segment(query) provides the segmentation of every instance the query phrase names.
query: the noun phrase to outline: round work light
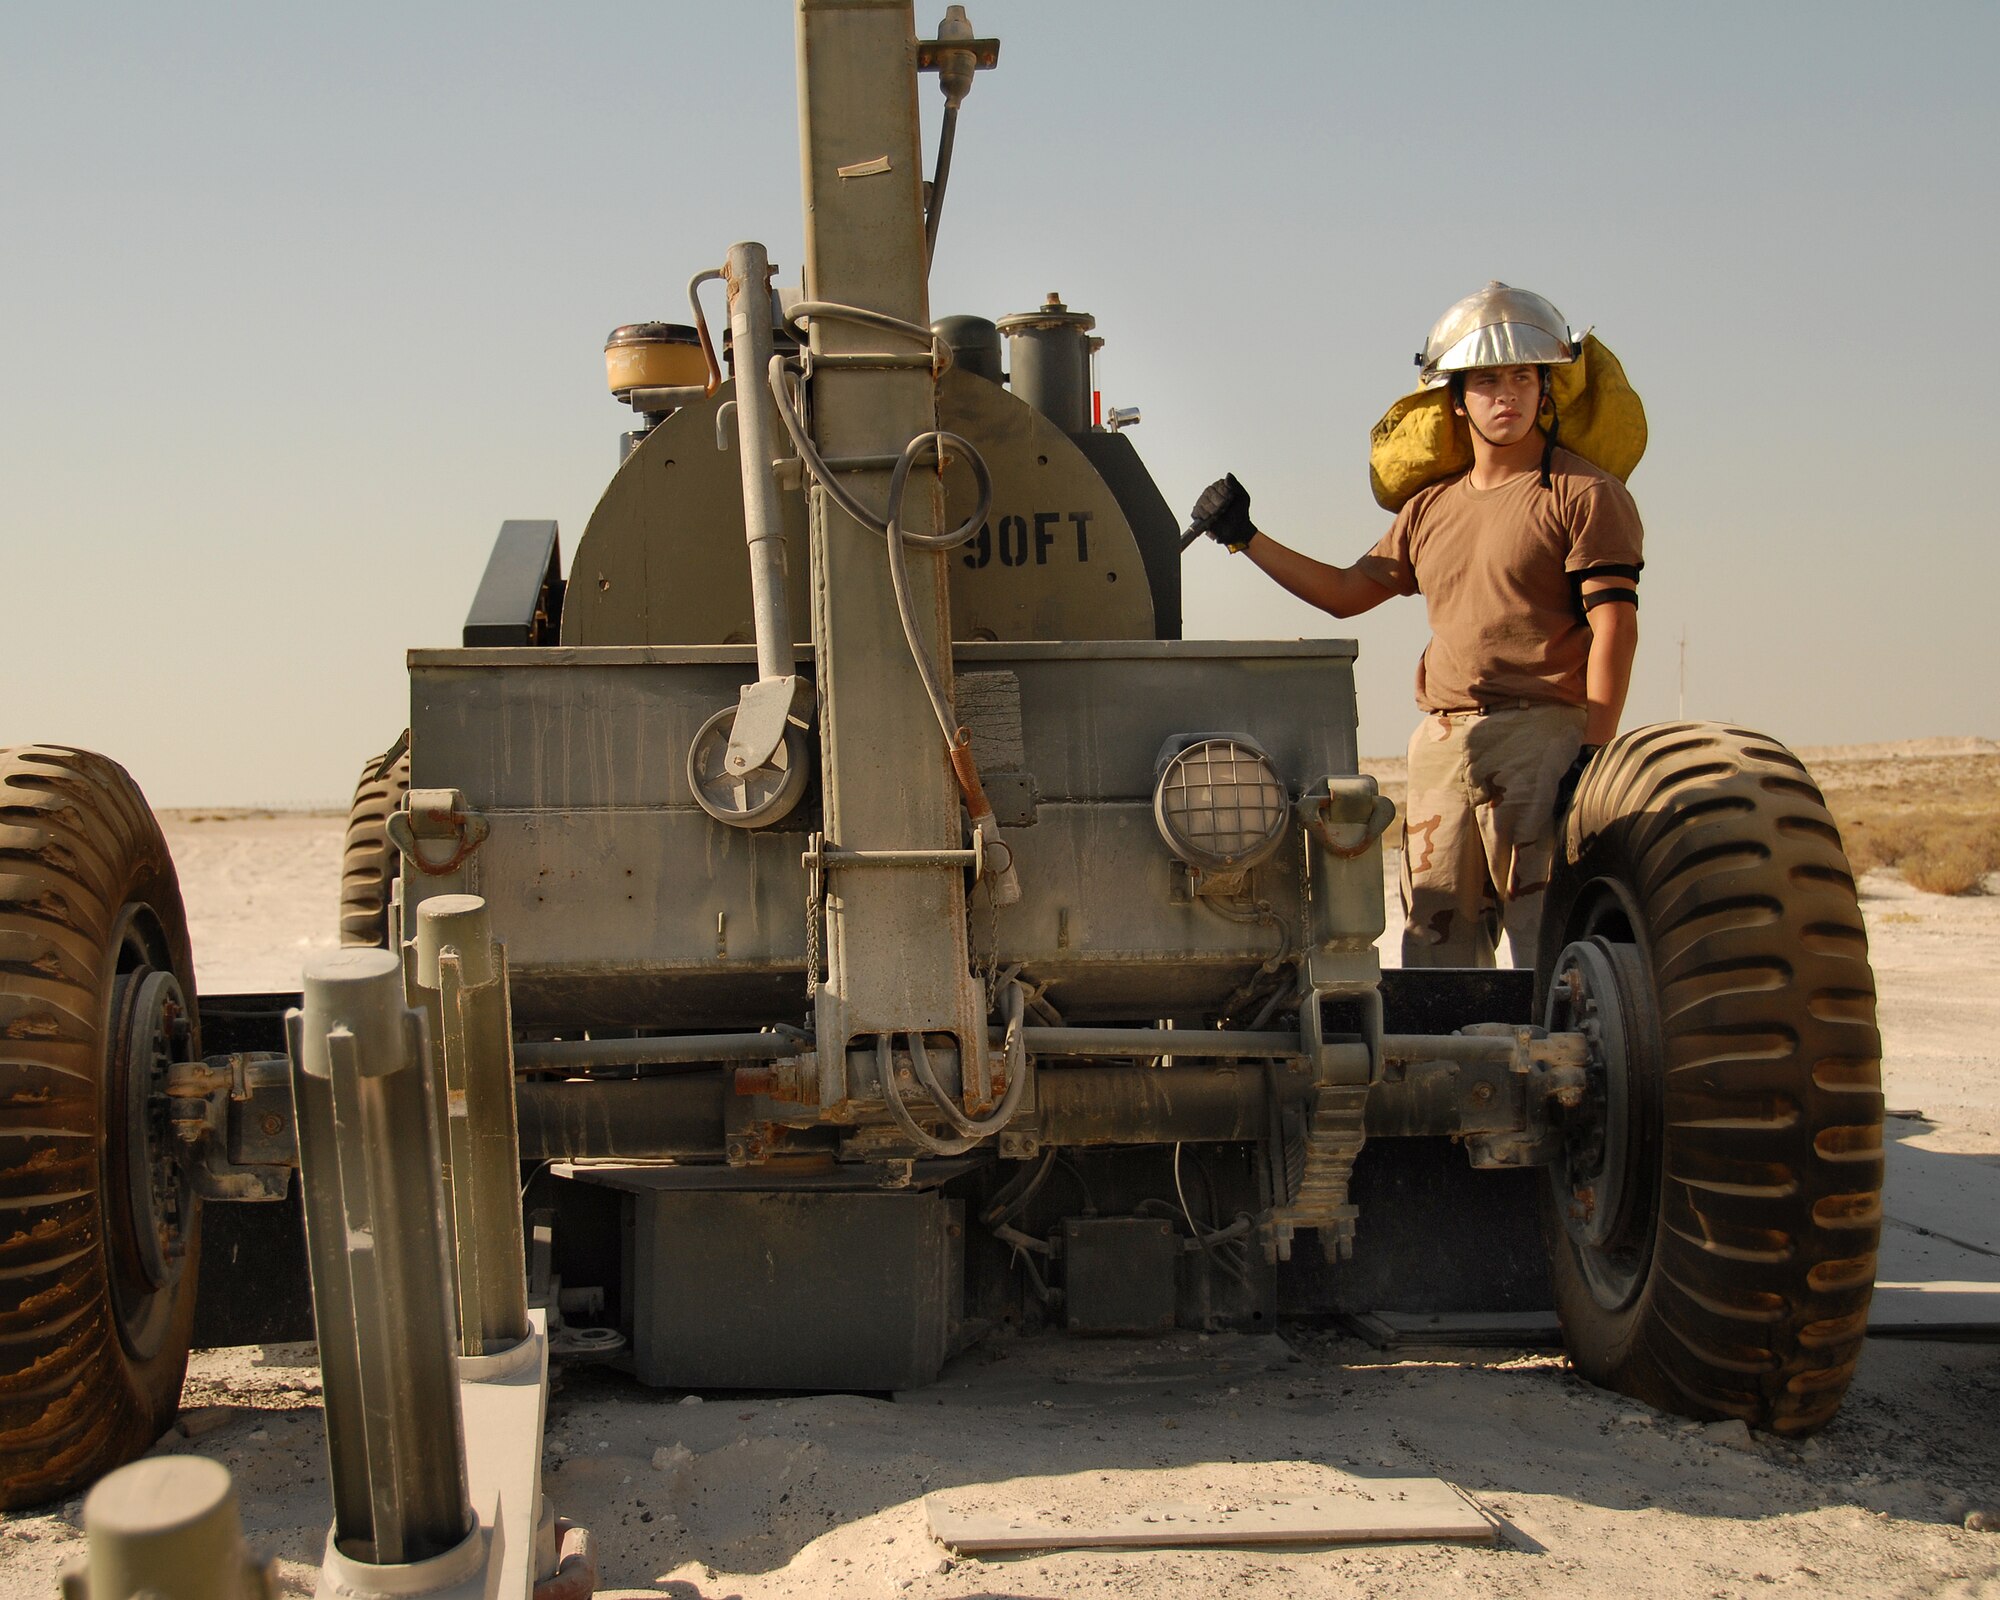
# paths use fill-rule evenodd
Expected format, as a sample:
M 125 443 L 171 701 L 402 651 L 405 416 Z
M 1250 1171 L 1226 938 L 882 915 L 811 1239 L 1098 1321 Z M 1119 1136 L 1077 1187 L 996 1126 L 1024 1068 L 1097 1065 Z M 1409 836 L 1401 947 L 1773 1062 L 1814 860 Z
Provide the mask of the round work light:
M 1292 810 L 1288 792 L 1268 758 L 1255 744 L 1242 736 L 1210 736 L 1193 740 L 1163 761 L 1154 796 L 1155 820 L 1166 843 L 1177 857 L 1204 874 L 1241 874 L 1273 855 L 1285 836 Z

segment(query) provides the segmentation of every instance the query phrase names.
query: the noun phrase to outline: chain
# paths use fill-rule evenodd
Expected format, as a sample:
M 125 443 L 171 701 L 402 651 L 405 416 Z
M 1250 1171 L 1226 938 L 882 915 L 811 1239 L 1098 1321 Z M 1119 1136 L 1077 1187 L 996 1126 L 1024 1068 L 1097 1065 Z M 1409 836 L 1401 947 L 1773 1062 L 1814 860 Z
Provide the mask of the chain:
M 975 910 L 972 900 L 967 898 L 967 936 L 973 974 L 982 980 L 988 1016 L 992 1013 L 997 1003 L 998 945 L 998 906 L 989 884 L 982 880 L 974 886 L 973 894 L 986 887 L 988 946 L 986 959 L 982 961 L 977 947 L 974 918 Z
M 1311 909 L 1310 844 L 1308 839 L 1302 836 L 1300 840 L 1298 880 L 1299 908 L 1299 926 L 1306 936 L 1305 944 L 1311 942 Z
M 823 915 L 823 877 L 821 868 L 815 866 L 808 871 L 806 902 L 807 980 L 806 994 L 809 1025 L 812 1021 L 820 983 L 821 961 L 821 927 Z
M 990 882 L 986 885 L 988 913 L 989 957 L 985 980 L 988 1015 L 992 1014 L 997 1004 L 996 985 L 999 965 L 998 908 L 997 900 Z

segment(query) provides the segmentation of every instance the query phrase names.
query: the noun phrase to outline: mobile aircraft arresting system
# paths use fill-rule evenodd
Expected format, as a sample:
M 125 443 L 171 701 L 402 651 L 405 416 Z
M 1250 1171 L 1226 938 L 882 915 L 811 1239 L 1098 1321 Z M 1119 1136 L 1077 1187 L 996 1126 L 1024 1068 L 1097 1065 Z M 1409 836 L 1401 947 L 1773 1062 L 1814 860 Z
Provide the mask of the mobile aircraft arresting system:
M 777 287 L 762 245 L 740 242 L 690 284 L 690 322 L 619 327 L 606 348 L 612 387 L 637 420 L 565 572 L 553 522 L 504 523 L 456 647 L 411 650 L 409 733 L 364 770 L 347 842 L 343 937 L 401 953 L 409 1005 L 450 1029 L 414 948 L 421 907 L 442 895 L 485 901 L 511 1016 L 487 1046 L 511 1057 L 533 1284 L 567 1339 L 658 1387 L 893 1390 L 926 1384 L 953 1352 L 1000 1325 L 1100 1334 L 1249 1327 L 1330 1311 L 1556 1307 L 1578 1371 L 1658 1406 L 1799 1436 L 1836 1412 L 1861 1348 L 1880 1219 L 1879 1046 L 1865 933 L 1841 839 L 1806 768 L 1773 739 L 1731 726 L 1682 722 L 1630 731 L 1595 758 L 1568 814 L 1535 971 L 1380 970 L 1384 836 L 1394 809 L 1358 767 L 1352 641 L 1220 642 L 1181 637 L 1180 531 L 1117 414 L 1096 412 L 1093 319 L 1056 298 L 1012 317 L 933 316 L 927 290 L 960 101 L 999 52 L 956 8 L 923 40 L 906 2 L 799 0 L 797 24 L 805 222 L 802 288 Z M 65 1495 L 145 1448 L 174 1417 L 190 1346 L 310 1335 L 285 996 L 197 996 L 181 897 L 159 827 L 120 766 L 65 747 L 0 753 L 0 1506 Z M 922 176 L 916 84 L 933 72 L 947 101 L 933 179 Z

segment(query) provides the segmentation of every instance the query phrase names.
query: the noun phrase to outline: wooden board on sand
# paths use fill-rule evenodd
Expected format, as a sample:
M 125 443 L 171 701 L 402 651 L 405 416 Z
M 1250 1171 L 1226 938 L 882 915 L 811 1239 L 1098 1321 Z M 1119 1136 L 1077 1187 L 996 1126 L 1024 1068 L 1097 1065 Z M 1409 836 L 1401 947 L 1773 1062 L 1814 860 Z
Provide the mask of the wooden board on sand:
M 1355 1492 L 1228 1506 L 1161 1504 L 1087 1521 L 1062 1520 L 1048 1512 L 955 1511 L 940 1494 L 924 1497 L 933 1536 L 956 1553 L 970 1555 L 1038 1550 L 1130 1547 L 1311 1545 L 1415 1541 L 1498 1542 L 1499 1523 L 1456 1487 L 1436 1477 L 1357 1480 Z

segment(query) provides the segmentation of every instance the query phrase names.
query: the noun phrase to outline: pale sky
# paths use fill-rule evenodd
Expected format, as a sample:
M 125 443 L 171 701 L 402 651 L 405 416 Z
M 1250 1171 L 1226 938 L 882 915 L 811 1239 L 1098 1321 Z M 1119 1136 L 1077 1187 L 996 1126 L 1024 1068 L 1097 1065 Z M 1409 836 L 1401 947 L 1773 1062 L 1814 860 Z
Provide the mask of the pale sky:
M 1410 356 L 1443 306 L 1494 276 L 1539 290 L 1618 353 L 1648 406 L 1652 446 L 1630 482 L 1649 529 L 1640 657 L 1627 725 L 1674 715 L 1679 635 L 1688 636 L 1687 709 L 1809 744 L 2000 732 L 1990 308 L 2000 241 L 2000 8 L 1990 4 L 1296 5 L 971 0 L 972 21 L 1004 46 L 964 109 L 932 290 L 935 314 L 1025 311 L 1052 290 L 1098 318 L 1106 403 L 1144 407 L 1133 440 L 1177 510 L 1229 468 L 1248 485 L 1260 525 L 1323 558 L 1349 562 L 1387 525 L 1366 487 L 1367 428 L 1411 382 Z M 0 9 L 0 585 L 6 608 L 0 743 L 81 743 L 125 762 L 157 805 L 345 802 L 357 765 L 406 724 L 405 646 L 453 644 L 500 521 L 553 516 L 572 551 L 611 472 L 627 413 L 603 390 L 602 339 L 616 323 L 684 318 L 686 277 L 753 237 L 796 282 L 801 234 L 789 4 L 223 6 L 172 5 L 12 4 Z M 1416 600 L 1335 624 L 1205 544 L 1188 555 L 1189 637 L 1357 636 L 1363 751 L 1401 750 L 1424 618 Z

